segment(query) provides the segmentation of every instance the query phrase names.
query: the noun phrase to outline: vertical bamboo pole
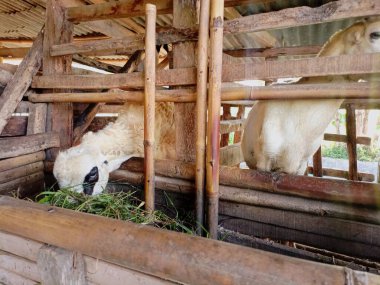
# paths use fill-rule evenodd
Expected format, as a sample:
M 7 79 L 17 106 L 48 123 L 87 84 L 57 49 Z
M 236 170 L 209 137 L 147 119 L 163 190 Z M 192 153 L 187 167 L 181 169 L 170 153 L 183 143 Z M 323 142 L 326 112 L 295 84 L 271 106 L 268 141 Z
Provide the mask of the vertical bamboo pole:
M 346 109 L 346 122 L 347 144 L 347 148 L 349 164 L 349 171 L 348 176 L 349 180 L 358 180 L 357 159 L 357 152 L 356 148 L 357 144 L 356 139 L 356 124 L 355 107 L 351 104 L 347 104 Z
M 155 189 L 154 172 L 154 148 L 155 144 L 154 137 L 155 115 L 155 79 L 156 57 L 156 33 L 155 29 L 156 25 L 156 6 L 151 4 L 146 4 L 146 21 L 145 54 L 145 70 L 144 74 L 145 84 L 144 92 L 145 90 L 144 105 L 144 157 L 145 189 L 145 208 L 149 211 L 154 211 L 154 193 Z
M 221 88 L 222 60 L 223 38 L 223 19 L 224 1 L 212 0 L 211 3 L 210 41 L 210 61 L 209 84 L 208 111 L 207 145 L 206 166 L 206 190 L 208 201 L 208 226 L 210 237 L 216 239 L 217 237 L 218 213 L 219 179 L 219 161 L 220 145 L 219 145 L 220 129 Z
M 313 156 L 313 176 L 317 177 L 321 177 L 323 176 L 322 159 L 321 147 L 319 147 L 315 154 Z
M 196 124 L 197 130 L 196 153 L 196 175 L 195 179 L 196 183 L 196 220 L 197 224 L 196 231 L 198 235 L 202 235 L 202 228 L 204 224 L 204 205 L 205 159 L 206 126 L 207 106 L 207 78 L 208 50 L 209 28 L 210 6 L 210 0 L 203 0 L 200 4 L 199 38 L 198 45 L 198 59 L 197 82 L 197 97 L 196 108 L 197 120 Z

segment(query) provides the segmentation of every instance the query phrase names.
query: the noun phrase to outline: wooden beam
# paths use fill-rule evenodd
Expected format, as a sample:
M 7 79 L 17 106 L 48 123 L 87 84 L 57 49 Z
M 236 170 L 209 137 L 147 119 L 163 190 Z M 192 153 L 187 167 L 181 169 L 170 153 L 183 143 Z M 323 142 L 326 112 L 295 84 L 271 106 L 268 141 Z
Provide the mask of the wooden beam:
M 24 116 L 12 116 L 8 121 L 2 132 L 1 131 L 0 137 L 18 136 L 22 136 L 26 134 L 27 128 L 28 117 Z
M 31 135 L 20 137 L 4 138 L 0 139 L 0 159 L 18 156 L 36 152 L 50 148 L 55 147 L 60 147 L 60 136 L 55 133 L 44 133 L 40 134 Z
M 322 171 L 323 176 L 327 176 L 341 178 L 348 179 L 348 171 L 339 169 L 329 168 L 323 168 Z M 369 182 L 374 182 L 375 180 L 375 176 L 372 174 L 368 173 L 358 172 L 358 181 Z M 308 172 L 311 173 L 313 172 L 313 167 L 308 166 Z
M 27 130 L 27 134 L 29 135 L 33 134 L 44 133 L 46 129 L 47 106 L 47 105 L 42 103 L 38 103 L 36 104 L 31 104 L 29 108 L 29 112 Z
M 291 77 L 307 77 L 333 75 L 360 74 L 365 78 L 366 73 L 380 73 L 380 54 L 363 54 L 354 56 L 348 55 L 344 55 L 333 57 L 322 57 L 303 59 L 280 61 L 268 61 L 261 63 L 230 64 L 223 67 L 222 78 L 222 82 L 230 82 L 254 79 L 268 80 L 273 79 Z M 128 75 L 103 75 L 71 76 L 67 75 L 63 76 L 55 75 L 39 77 L 41 76 L 35 76 L 32 83 L 33 88 L 55 88 L 88 89 L 117 88 L 121 87 L 132 88 L 143 88 L 143 77 L 141 72 L 135 72 L 134 74 Z M 173 86 L 186 85 L 192 85 L 196 84 L 196 68 L 176 68 L 174 69 L 157 71 L 156 86 L 162 86 L 169 85 Z M 290 88 L 307 88 L 308 87 L 296 87 L 293 85 L 278 85 L 276 86 L 267 87 L 269 95 L 274 90 Z M 294 97 L 300 98 L 301 94 L 298 95 Z M 305 89 L 301 91 L 304 94 Z M 334 96 L 330 94 L 330 98 Z
M 289 283 L 298 284 L 308 284 L 312 282 L 319 284 L 342 284 L 346 281 L 348 269 L 295 259 L 221 242 L 157 229 L 147 226 L 136 225 L 132 223 L 104 218 L 49 206 L 40 205 L 7 197 L 0 197 L 0 212 L 5 219 L 0 219 L 0 229 L 11 233 L 56 246 L 65 248 L 131 268 L 155 276 L 183 283 L 192 283 L 201 285 L 213 283 L 217 280 L 231 284 L 249 283 L 253 280 L 262 285 L 273 284 L 273 276 L 280 276 L 280 285 Z M 352 278 L 365 278 L 371 283 L 379 282 L 379 276 L 362 272 L 349 271 Z M 82 236 L 85 232 L 87 239 L 73 239 L 72 236 Z M 200 251 L 204 254 L 194 256 Z
M 31 83 L 33 77 L 37 72 L 41 65 L 42 55 L 42 50 L 43 32 L 41 31 L 37 37 L 31 49 L 28 54 L 21 63 L 18 68 L 16 72 L 12 78 L 8 83 L 0 97 L 0 133 L 2 132 L 8 120 L 12 115 L 18 104 L 29 87 Z
M 317 54 L 320 50 L 322 46 L 297 46 L 295 47 L 288 47 L 266 48 L 260 48 L 244 49 L 228 50 L 224 50 L 224 53 L 236 57 L 263 57 L 268 58 L 281 56 L 304 55 L 313 55 Z
M 95 51 L 97 55 L 115 54 L 116 49 L 118 53 L 124 52 L 131 54 L 137 50 L 141 50 L 144 49 L 144 44 L 145 34 L 137 34 L 126 37 L 93 41 L 79 42 L 53 45 L 50 50 L 50 55 L 54 56 L 71 55 L 80 53 L 81 54 L 88 54 L 93 55 Z M 160 45 L 181 42 L 189 40 L 196 40 L 197 35 L 197 31 L 183 28 L 161 28 L 156 34 L 156 45 Z
M 343 142 L 347 143 L 347 136 L 345 135 L 333 134 L 325 133 L 324 136 L 324 140 L 328 141 Z M 363 136 L 360 136 L 356 137 L 356 143 L 358 144 L 367 145 L 367 146 L 371 145 L 371 138 L 369 137 Z
M 4 171 L 24 165 L 30 164 L 39 161 L 43 161 L 45 158 L 45 154 L 42 150 L 38 152 L 19 156 L 12 158 L 1 160 L 0 161 L 0 172 Z
M 118 73 L 121 67 L 110 64 L 107 64 L 91 58 L 79 54 L 75 54 L 74 56 L 73 54 L 73 61 L 89 66 L 95 68 L 106 71 L 112 73 Z
M 10 58 L 8 57 L 15 58 L 22 58 L 26 56 L 29 50 L 29 48 L 0 48 L 0 57 Z
M 176 159 L 186 161 L 195 161 L 196 157 L 196 130 L 196 122 L 194 114 L 196 113 L 196 107 L 194 103 L 187 104 L 175 103 L 174 106 L 175 132 L 175 137 Z M 188 30 L 197 29 L 198 15 L 196 1 L 173 0 L 173 28 Z M 197 80 L 196 65 L 196 42 L 182 42 L 173 45 L 172 51 L 173 57 L 172 68 L 192 68 L 194 71 L 194 83 L 195 85 Z M 157 72 L 156 79 L 159 80 L 160 76 L 160 72 Z
M 251 100 L 299 99 L 308 99 L 312 100 L 317 99 L 374 98 L 379 97 L 378 90 L 379 84 L 375 83 L 344 83 L 342 84 L 306 84 L 280 85 L 260 87 L 250 87 L 222 88 L 222 100 L 226 102 L 240 100 L 246 100 L 252 105 Z M 142 102 L 143 98 L 142 91 L 120 91 L 116 92 L 101 92 L 79 93 L 52 93 L 40 94 L 32 93 L 28 95 L 31 102 L 64 102 L 87 103 L 101 102 L 114 103 L 123 103 L 127 101 Z M 195 102 L 196 98 L 193 89 L 177 89 L 173 90 L 157 90 L 156 101 L 165 102 Z M 48 87 L 55 82 L 57 77 L 41 77 L 42 82 L 35 85 Z M 77 82 L 81 77 L 76 76 L 70 78 L 76 80 L 64 85 L 66 86 L 79 86 Z M 129 82 L 125 84 L 129 84 L 139 88 L 139 78 L 135 83 Z M 127 75 L 124 76 L 128 78 L 132 77 L 136 78 L 135 74 Z M 122 78 L 118 77 L 122 82 L 118 85 L 124 85 L 124 81 Z M 365 138 L 359 138 L 359 142 L 365 142 Z M 338 140 L 342 140 L 344 138 L 333 136 Z M 69 77 L 58 77 L 67 80 Z M 95 77 L 101 81 L 103 77 Z M 171 80 L 170 83 L 177 83 Z M 105 80 L 104 83 L 110 85 Z M 160 79 L 155 82 L 159 82 Z
M 164 0 L 143 1 L 136 3 L 130 0 L 123 0 L 121 1 L 112 1 L 112 2 L 96 4 L 69 8 L 67 10 L 67 17 L 69 21 L 76 22 L 94 21 L 96 20 L 113 18 L 136 17 L 145 15 L 144 8 L 146 3 L 150 3 L 156 5 L 158 15 L 163 14 L 168 14 L 172 13 L 172 1 Z
M 56 0 L 48 0 L 46 4 L 46 10 L 45 31 L 43 54 L 43 75 L 66 74 L 71 73 L 72 56 L 69 56 L 57 58 L 51 57 L 49 51 L 52 45 L 66 43 L 72 41 L 73 31 L 73 24 L 67 21 L 65 15 L 65 10 L 60 1 Z M 46 130 L 58 132 L 61 137 L 61 148 L 67 148 L 72 145 L 73 119 L 73 109 L 72 104 L 68 103 L 63 104 L 48 104 L 47 123 Z M 47 152 L 47 160 L 54 161 L 56 156 L 58 153 L 58 149 L 52 149 Z M 57 88 L 54 85 L 52 89 Z
M 375 0 L 364 0 L 360 1 L 360 5 L 356 0 L 340 0 L 338 1 L 333 1 L 316 8 L 305 7 L 299 7 L 280 10 L 280 11 L 264 13 L 252 15 L 228 21 L 225 22 L 224 34 L 237 33 L 245 33 L 273 29 L 282 29 L 292 27 L 309 25 L 340 20 L 350 18 L 380 15 L 380 3 Z
M 45 172 L 41 171 L 25 176 L 21 177 L 5 183 L 1 184 L 0 185 L 0 194 L 2 195 L 6 195 L 11 193 L 17 195 L 17 197 L 23 197 L 25 193 L 22 193 L 23 188 L 19 186 L 29 185 L 33 185 L 33 183 L 40 181 L 44 179 L 44 173 Z
M 0 184 L 1 184 L 26 176 L 39 172 L 43 171 L 44 167 L 44 166 L 42 161 L 38 161 L 30 164 L 24 165 L 14 168 L 1 172 L 0 173 Z

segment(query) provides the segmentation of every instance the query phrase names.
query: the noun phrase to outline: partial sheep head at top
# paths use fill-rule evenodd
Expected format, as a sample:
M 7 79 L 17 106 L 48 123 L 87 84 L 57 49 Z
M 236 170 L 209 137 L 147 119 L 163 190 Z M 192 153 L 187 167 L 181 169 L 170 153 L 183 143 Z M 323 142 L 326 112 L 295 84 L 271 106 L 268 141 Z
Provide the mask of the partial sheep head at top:
M 251 110 L 245 125 L 241 146 L 242 154 L 249 168 L 267 171 L 273 171 L 303 175 L 306 171 L 308 159 L 315 153 L 321 144 L 325 130 L 342 103 L 343 99 L 329 99 L 325 100 L 289 100 L 257 101 Z M 380 52 L 380 17 L 371 17 L 358 22 L 347 28 L 334 34 L 326 43 L 318 55 L 319 57 Z M 296 84 L 324 83 L 356 81 L 360 79 L 370 80 L 374 77 L 365 75 L 355 76 L 330 76 L 300 79 Z
M 95 133 L 89 132 L 85 134 L 80 144 L 67 150 L 60 152 L 57 157 L 54 166 L 53 173 L 58 182 L 60 188 L 70 188 L 77 192 L 82 192 L 89 195 L 101 193 L 105 189 L 108 182 L 110 172 L 119 168 L 123 162 L 134 156 L 143 156 L 144 151 L 143 146 L 144 123 L 143 118 L 144 113 L 143 106 L 135 103 L 126 103 L 121 110 L 117 119 L 114 123 L 110 123 L 103 129 Z M 156 158 L 174 158 L 175 152 L 174 111 L 174 103 L 156 103 L 156 109 L 155 132 L 156 150 Z

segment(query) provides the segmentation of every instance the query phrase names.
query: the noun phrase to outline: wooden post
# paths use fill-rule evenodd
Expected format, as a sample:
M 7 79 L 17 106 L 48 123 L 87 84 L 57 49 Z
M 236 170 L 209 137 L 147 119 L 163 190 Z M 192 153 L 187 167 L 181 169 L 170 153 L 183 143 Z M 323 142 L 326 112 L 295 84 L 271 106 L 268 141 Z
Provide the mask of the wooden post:
M 238 112 L 236 118 L 236 120 L 239 120 L 244 119 L 245 107 L 244 105 L 240 105 L 238 108 Z M 241 142 L 242 131 L 235 131 L 234 136 L 234 144 Z
M 195 130 L 195 104 L 187 103 L 189 104 L 183 104 L 175 104 L 175 119 L 176 141 L 176 156 L 178 160 L 189 161 L 195 161 L 195 137 L 196 139 Z M 197 17 L 196 0 L 173 0 L 173 28 L 182 29 L 186 29 L 197 28 Z M 180 42 L 182 43 L 173 44 L 173 68 L 186 68 L 195 66 L 195 56 L 196 44 L 193 42 Z
M 37 103 L 39 104 L 30 104 L 29 109 L 29 113 L 27 129 L 27 133 L 28 135 L 33 134 L 44 133 L 46 129 L 46 121 L 47 109 L 47 105 L 42 103 Z
M 323 176 L 322 159 L 321 147 L 319 147 L 315 154 L 313 156 L 313 176 L 317 177 L 321 177 Z
M 196 124 L 197 130 L 196 155 L 196 174 L 195 178 L 196 190 L 196 220 L 197 224 L 196 230 L 198 235 L 202 235 L 202 230 L 204 223 L 204 202 L 205 170 L 205 161 L 206 157 L 205 153 L 206 145 L 206 128 L 207 106 L 207 99 L 208 53 L 209 27 L 210 0 L 203 0 L 200 4 L 199 38 L 198 45 L 198 58 L 197 81 L 197 103 L 196 101 L 197 120 Z
M 225 104 L 223 106 L 223 112 L 222 119 L 223 121 L 227 120 L 231 120 L 232 119 L 231 114 L 231 105 Z M 229 137 L 230 133 L 226 133 L 221 135 L 220 147 L 224 147 L 228 145 L 229 139 Z
M 146 4 L 146 20 L 145 57 L 145 87 L 144 110 L 144 155 L 145 161 L 144 165 L 145 181 L 144 187 L 145 191 L 145 207 L 147 211 L 154 211 L 155 206 L 154 201 L 155 184 L 154 181 L 154 154 L 155 140 L 154 136 L 155 120 L 155 79 L 156 57 L 155 39 L 156 23 L 156 6 L 151 4 Z
M 52 57 L 50 54 L 50 49 L 52 45 L 72 42 L 73 24 L 67 21 L 65 17 L 65 9 L 61 5 L 62 1 L 56 0 L 48 0 L 46 4 L 46 14 L 45 33 L 43 47 L 43 74 L 46 75 L 69 74 L 71 70 L 71 56 Z M 73 127 L 73 108 L 71 103 L 54 103 L 56 104 L 48 104 L 47 131 L 54 131 L 60 134 L 62 148 L 67 148 L 72 145 Z M 54 161 L 59 149 L 54 149 L 47 152 L 47 160 Z
M 206 182 L 207 188 L 206 190 L 208 202 L 208 224 L 210 237 L 216 239 L 217 237 L 218 213 L 219 177 L 219 160 L 220 144 L 219 140 L 220 134 L 220 119 L 221 97 L 222 58 L 223 40 L 223 13 L 224 5 L 223 1 L 213 0 L 211 4 L 210 41 L 210 67 L 209 80 L 208 117 L 206 170 L 207 172 Z
M 356 124 L 355 107 L 351 104 L 347 104 L 346 109 L 346 121 L 347 143 L 347 148 L 349 164 L 349 180 L 358 180 L 357 157 L 357 152 L 356 145 L 357 147 L 356 134 Z

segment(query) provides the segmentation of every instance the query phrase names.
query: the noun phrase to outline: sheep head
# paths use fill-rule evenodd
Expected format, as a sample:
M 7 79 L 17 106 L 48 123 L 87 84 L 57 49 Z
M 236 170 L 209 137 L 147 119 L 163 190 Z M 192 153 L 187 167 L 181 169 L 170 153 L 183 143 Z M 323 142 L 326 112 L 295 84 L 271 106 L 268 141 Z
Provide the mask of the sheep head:
M 70 187 L 73 190 L 77 192 L 82 192 L 88 195 L 97 194 L 101 193 L 105 188 L 108 182 L 109 174 L 112 171 L 118 168 L 122 162 L 121 160 L 116 160 L 108 161 L 106 156 L 96 147 L 92 147 L 79 145 L 59 153 L 56 159 L 54 166 L 53 173 L 58 182 L 60 188 Z

